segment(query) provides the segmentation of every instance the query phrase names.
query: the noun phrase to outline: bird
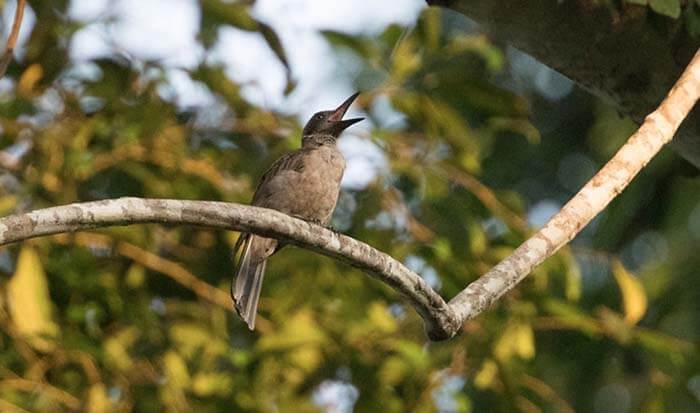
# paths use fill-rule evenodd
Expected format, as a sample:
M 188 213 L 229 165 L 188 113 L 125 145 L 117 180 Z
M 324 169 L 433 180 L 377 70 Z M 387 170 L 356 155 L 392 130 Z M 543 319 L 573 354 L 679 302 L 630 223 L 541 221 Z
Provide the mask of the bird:
M 343 131 L 364 118 L 355 118 L 343 120 L 345 113 L 359 94 L 359 91 L 348 98 L 334 110 L 321 111 L 314 114 L 302 129 L 301 148 L 285 154 L 275 161 L 261 177 L 254 194 L 251 205 L 273 209 L 310 222 L 324 226 L 328 225 L 337 202 L 340 190 L 340 184 L 345 168 L 345 159 L 335 143 Z M 231 294 L 236 312 L 245 322 L 250 330 L 254 330 L 259 297 L 268 258 L 285 245 L 277 240 L 249 233 L 241 233 L 233 250 L 234 258 L 238 256 L 234 266 L 235 275 L 231 285 Z

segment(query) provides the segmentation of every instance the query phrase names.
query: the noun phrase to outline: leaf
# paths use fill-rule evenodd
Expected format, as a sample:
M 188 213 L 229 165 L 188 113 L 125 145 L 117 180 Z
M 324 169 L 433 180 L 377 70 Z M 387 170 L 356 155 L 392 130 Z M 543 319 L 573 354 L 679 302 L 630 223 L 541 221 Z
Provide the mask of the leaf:
M 271 27 L 264 23 L 257 21 L 258 25 L 258 30 L 262 35 L 270 48 L 274 53 L 283 65 L 287 72 L 287 76 L 289 77 L 290 68 L 288 59 L 284 50 L 281 40 Z
M 321 31 L 321 33 L 330 44 L 336 47 L 341 47 L 349 50 L 361 57 L 367 60 L 377 57 L 378 53 L 372 42 L 368 39 L 355 36 L 340 32 L 328 30 Z
M 529 120 L 520 118 L 496 117 L 489 118 L 489 127 L 498 132 L 512 132 L 521 135 L 526 138 L 530 144 L 539 144 L 541 140 L 541 136 L 539 131 Z
M 482 256 L 486 251 L 488 247 L 488 241 L 485 233 L 481 225 L 477 221 L 473 220 L 468 225 L 467 230 L 469 237 L 469 246 L 470 252 L 473 256 L 478 257 Z
M 52 304 L 50 298 L 47 278 L 37 253 L 31 246 L 24 246 L 21 250 L 18 259 L 16 271 L 8 284 L 8 295 L 10 314 L 20 334 L 24 335 L 32 346 L 41 351 L 51 351 L 55 346 L 54 340 L 59 334 L 59 326 L 52 320 L 51 311 Z
M 6 195 L 1 197 L 0 198 L 0 216 L 4 216 L 9 215 L 13 212 L 14 208 L 17 206 L 19 199 L 16 195 Z
M 514 356 L 524 359 L 531 359 L 535 354 L 534 334 L 531 326 L 526 323 L 518 321 L 509 323 L 497 342 L 494 349 L 494 354 L 496 358 L 502 361 L 506 361 L 510 359 Z
M 202 10 L 202 24 L 207 25 L 228 24 L 238 29 L 246 31 L 257 32 L 261 34 L 270 48 L 284 66 L 287 72 L 288 80 L 290 76 L 290 71 L 289 62 L 279 37 L 273 29 L 268 25 L 252 17 L 250 13 L 249 8 L 245 3 L 238 3 L 228 4 L 218 0 L 204 0 L 201 2 Z
M 579 308 L 571 303 L 555 299 L 546 299 L 543 304 L 547 312 L 555 316 L 552 320 L 558 325 L 570 327 L 590 336 L 597 336 L 601 334 L 601 329 L 597 320 L 585 313 Z
M 191 384 L 192 390 L 197 396 L 204 397 L 208 397 L 214 395 L 225 396 L 230 393 L 230 392 L 233 387 L 232 379 L 230 375 L 222 373 L 216 373 L 210 372 L 208 373 L 199 373 L 194 376 Z
M 565 288 L 565 295 L 568 301 L 577 301 L 581 298 L 582 284 L 582 279 L 581 270 L 573 255 L 567 252 L 566 257 Z
M 146 271 L 144 267 L 137 264 L 133 264 L 128 269 L 124 278 L 127 286 L 133 289 L 140 288 L 144 284 Z
M 188 360 L 198 356 L 202 357 L 201 362 L 213 360 L 225 354 L 228 347 L 225 341 L 217 337 L 208 329 L 200 323 L 188 322 L 176 322 L 170 327 L 169 336 L 173 343 L 173 346 Z
M 163 363 L 165 374 L 168 380 L 168 384 L 176 388 L 183 389 L 188 387 L 191 381 L 187 366 L 182 357 L 174 351 L 168 351 L 163 358 Z
M 390 313 L 386 305 L 380 301 L 375 301 L 370 304 L 368 311 L 368 319 L 377 329 L 383 333 L 391 333 L 395 332 L 398 326 L 394 317 Z
M 410 366 L 401 357 L 393 356 L 389 356 L 383 363 L 377 374 L 380 380 L 384 385 L 393 386 L 401 382 L 411 371 Z
M 125 328 L 124 328 L 106 340 L 105 340 L 103 345 L 106 361 L 118 370 L 124 371 L 128 370 L 133 366 L 134 362 L 129 352 L 129 348 L 134 344 L 139 337 L 139 330 L 134 326 L 130 326 Z
M 274 334 L 268 334 L 264 336 L 258 341 L 257 346 L 260 351 L 284 351 L 304 346 L 319 345 L 326 341 L 325 336 L 314 319 L 310 309 L 304 308 L 286 319 L 280 331 Z
M 31 96 L 32 92 L 36 85 L 43 76 L 43 70 L 40 64 L 34 63 L 29 66 L 22 74 L 17 85 L 18 91 L 21 96 L 27 97 Z
M 657 13 L 676 19 L 680 16 L 681 10 L 680 0 L 649 0 L 649 5 L 651 9 Z
M 647 309 L 647 296 L 641 281 L 627 270 L 617 259 L 612 264 L 612 272 L 617 282 L 622 294 L 624 312 L 625 316 L 625 320 L 628 324 L 633 325 L 637 324 L 643 317 Z
M 111 404 L 107 394 L 106 388 L 103 383 L 96 383 L 90 387 L 89 391 L 86 405 L 88 413 L 106 413 L 111 411 Z
M 492 360 L 488 359 L 483 362 L 481 367 L 475 376 L 474 381 L 474 385 L 479 389 L 485 389 L 493 387 L 498 373 L 498 365 Z

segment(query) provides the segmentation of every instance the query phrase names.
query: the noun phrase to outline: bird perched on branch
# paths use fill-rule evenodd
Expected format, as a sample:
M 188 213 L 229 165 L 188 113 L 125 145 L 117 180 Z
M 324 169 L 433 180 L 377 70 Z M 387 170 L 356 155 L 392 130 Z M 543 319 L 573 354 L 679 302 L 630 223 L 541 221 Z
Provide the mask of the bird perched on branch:
M 355 93 L 334 110 L 324 111 L 314 114 L 303 129 L 301 148 L 280 157 L 263 175 L 258 185 L 251 205 L 274 209 L 299 218 L 322 225 L 328 225 L 338 198 L 341 180 L 345 167 L 345 160 L 336 145 L 337 138 L 347 128 L 364 118 L 342 119 L 348 109 L 359 93 Z M 241 251 L 235 267 L 235 279 L 231 286 L 231 293 L 236 310 L 252 331 L 254 328 L 258 301 L 265 271 L 267 258 L 285 246 L 277 240 L 243 232 L 234 247 L 234 256 Z

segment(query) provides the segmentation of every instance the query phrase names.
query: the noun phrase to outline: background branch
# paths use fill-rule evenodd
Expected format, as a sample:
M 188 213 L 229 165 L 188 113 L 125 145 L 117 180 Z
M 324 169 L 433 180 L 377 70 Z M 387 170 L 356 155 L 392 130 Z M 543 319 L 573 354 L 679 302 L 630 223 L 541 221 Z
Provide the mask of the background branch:
M 12 27 L 6 43 L 5 49 L 2 56 L 0 58 L 0 79 L 4 76 L 12 58 L 13 52 L 17 42 L 26 4 L 26 0 L 17 0 L 16 10 Z

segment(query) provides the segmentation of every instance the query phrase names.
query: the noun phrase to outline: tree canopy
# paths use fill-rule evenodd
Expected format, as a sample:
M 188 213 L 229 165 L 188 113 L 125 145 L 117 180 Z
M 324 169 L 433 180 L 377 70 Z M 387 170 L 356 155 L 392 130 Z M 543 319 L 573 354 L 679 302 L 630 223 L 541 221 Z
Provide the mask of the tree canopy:
M 700 278 L 700 182 L 695 168 L 671 151 L 665 149 L 612 205 L 569 245 L 542 265 L 492 309 L 465 324 L 459 336 L 441 343 L 428 342 L 419 316 L 392 289 L 339 262 L 298 248 L 287 248 L 270 259 L 254 333 L 233 313 L 228 291 L 232 271 L 231 252 L 238 234 L 194 228 L 149 224 L 46 237 L 0 249 L 0 411 L 222 411 L 335 412 L 606 411 L 695 412 L 700 402 L 700 294 L 695 286 Z M 635 129 L 634 122 L 531 58 L 481 33 L 471 22 L 441 9 L 425 8 L 413 24 L 357 33 L 329 29 L 319 32 L 333 51 L 339 76 L 363 92 L 358 101 L 371 126 L 359 132 L 347 131 L 340 147 L 367 179 L 344 187 L 332 224 L 336 229 L 398 258 L 449 299 L 509 254 L 590 178 Z M 302 108 L 272 111 L 220 62 L 207 58 L 178 71 L 213 98 L 206 104 L 189 108 L 178 104 L 169 63 L 116 53 L 84 62 L 71 57 L 71 38 L 89 23 L 70 18 L 68 0 L 34 0 L 28 4 L 37 19 L 19 57 L 0 84 L 0 213 L 4 215 L 61 204 L 127 196 L 249 203 L 258 178 L 279 155 L 299 146 Z M 293 96 L 299 86 L 283 35 L 256 16 L 250 1 L 200 0 L 197 39 L 204 53 L 220 46 L 223 29 L 253 33 L 285 68 L 285 96 Z

